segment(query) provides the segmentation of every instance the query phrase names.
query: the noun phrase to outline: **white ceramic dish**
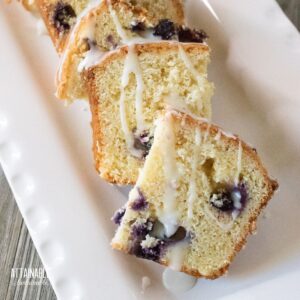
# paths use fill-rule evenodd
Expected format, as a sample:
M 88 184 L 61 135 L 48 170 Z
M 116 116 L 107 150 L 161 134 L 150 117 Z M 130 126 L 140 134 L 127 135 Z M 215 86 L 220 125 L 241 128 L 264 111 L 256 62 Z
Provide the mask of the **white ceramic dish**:
M 278 178 L 282 189 L 269 206 L 267 210 L 271 217 L 260 220 L 258 235 L 250 238 L 246 249 L 240 253 L 230 268 L 229 276 L 215 281 L 199 280 L 195 288 L 184 294 L 172 295 L 161 284 L 161 266 L 112 251 L 109 244 L 115 230 L 110 218 L 114 211 L 126 201 L 126 189 L 113 187 L 100 180 L 94 170 L 91 151 L 90 115 L 86 103 L 79 102 L 67 108 L 55 99 L 53 79 L 58 60 L 48 37 L 36 35 L 36 21 L 17 4 L 7 5 L 0 3 L 0 68 L 1 95 L 0 102 L 0 159 L 25 221 L 59 299 L 174 299 L 283 299 L 300 299 L 300 278 L 300 200 L 299 169 L 300 137 L 300 36 L 273 0 L 213 0 L 208 3 L 215 10 L 213 15 L 203 1 L 190 0 L 186 6 L 189 23 L 208 31 L 213 54 L 210 75 L 217 88 L 214 100 L 214 121 L 222 125 L 225 129 L 239 134 L 246 140 L 255 145 L 272 174 Z M 141 295 L 141 276 L 149 276 L 153 284 Z

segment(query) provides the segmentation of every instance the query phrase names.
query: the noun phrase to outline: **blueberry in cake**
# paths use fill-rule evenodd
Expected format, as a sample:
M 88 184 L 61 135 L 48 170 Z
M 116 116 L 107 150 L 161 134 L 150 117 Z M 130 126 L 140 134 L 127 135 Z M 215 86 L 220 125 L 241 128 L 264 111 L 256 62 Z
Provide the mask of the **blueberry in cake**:
M 182 0 L 141 0 L 137 1 L 133 0 L 59 0 L 35 0 L 35 5 L 44 21 L 55 46 L 58 52 L 62 53 L 64 50 L 72 30 L 76 23 L 80 21 L 89 11 L 103 3 L 114 5 L 119 4 L 126 4 L 133 7 L 143 13 L 147 12 L 148 17 L 155 22 L 163 18 L 171 19 L 177 23 L 183 24 L 184 20 L 184 14 Z M 30 0 L 25 0 L 25 5 Z
M 197 277 L 216 278 L 224 274 L 235 256 L 245 243 L 247 236 L 256 229 L 256 219 L 271 198 L 278 185 L 276 181 L 270 179 L 255 150 L 243 142 L 236 136 L 228 135 L 218 127 L 201 120 L 196 120 L 185 114 L 169 111 L 157 121 L 154 136 L 154 141 L 138 179 L 136 185 L 130 193 L 121 221 L 112 242 L 112 247 L 138 257 L 151 260 Z M 135 205 L 142 200 L 143 205 Z
M 159 36 L 164 40 L 174 40 L 174 39 L 180 42 L 197 43 L 203 43 L 207 40 L 208 36 L 206 32 L 202 30 L 191 29 L 185 25 L 178 25 L 173 22 L 173 21 L 166 19 L 162 19 L 164 20 L 160 20 L 158 24 L 153 28 L 154 32 L 153 33 L 154 36 Z
M 85 73 L 92 114 L 93 146 L 96 168 L 102 178 L 110 182 L 120 184 L 135 184 L 139 170 L 144 165 L 144 160 L 150 150 L 153 138 L 153 123 L 160 111 L 170 106 L 192 115 L 209 119 L 211 115 L 211 107 L 210 100 L 214 86 L 207 80 L 207 66 L 209 62 L 209 49 L 207 45 L 201 44 L 184 44 L 173 41 L 141 44 L 121 47 L 105 55 L 99 64 L 91 68 Z

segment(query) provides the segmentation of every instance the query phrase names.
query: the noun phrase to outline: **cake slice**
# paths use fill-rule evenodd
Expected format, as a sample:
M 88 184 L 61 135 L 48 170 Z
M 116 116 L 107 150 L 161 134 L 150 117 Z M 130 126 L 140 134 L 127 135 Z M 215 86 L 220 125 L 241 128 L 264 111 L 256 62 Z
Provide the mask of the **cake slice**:
M 95 0 L 91 1 L 87 0 L 36 0 L 35 2 L 40 13 L 45 22 L 47 28 L 54 44 L 58 52 L 62 53 L 66 45 L 71 32 L 76 23 L 80 21 L 88 12 L 101 4 L 101 2 L 111 3 L 111 5 L 115 5 L 115 3 L 126 3 L 129 5 L 133 6 L 141 11 L 148 11 L 148 16 L 152 18 L 155 21 L 165 18 L 171 19 L 178 23 L 182 24 L 184 21 L 183 5 L 181 0 L 142 0 L 138 1 L 132 0 Z
M 71 102 L 78 99 L 86 99 L 87 95 L 85 85 L 82 74 L 83 71 L 100 61 L 103 55 L 107 52 L 113 50 L 122 45 L 137 43 L 145 43 L 154 42 L 162 40 L 173 40 L 187 42 L 204 43 L 207 37 L 206 33 L 202 30 L 191 29 L 183 25 L 177 24 L 167 19 L 160 20 L 155 24 L 152 23 L 152 17 L 124 2 L 117 2 L 112 5 L 105 1 L 92 10 L 78 22 L 71 35 L 67 45 L 58 70 L 56 78 L 57 89 L 56 94 L 57 98 Z
M 125 208 L 116 214 L 115 221 L 120 224 L 111 244 L 113 248 L 136 256 L 154 261 L 174 269 L 194 276 L 214 279 L 225 273 L 236 254 L 245 244 L 247 236 L 256 229 L 256 219 L 271 198 L 278 185 L 276 181 L 270 179 L 257 154 L 256 150 L 243 142 L 236 136 L 228 135 L 218 127 L 177 112 L 168 112 L 158 120 L 155 132 L 153 145 L 147 158 L 136 185 L 130 193 L 128 202 Z
M 133 24 L 147 24 L 150 26 L 145 14 L 140 10 L 125 2 L 121 1 L 117 1 L 112 4 L 107 1 L 104 1 L 89 12 L 78 22 L 73 31 L 67 44 L 57 73 L 56 80 L 57 89 L 56 94 L 57 98 L 70 102 L 77 99 L 85 99 L 87 96 L 84 82 L 81 73 L 86 69 L 99 61 L 105 52 L 115 49 L 122 41 L 122 37 L 127 40 L 137 38 L 137 32 L 131 30 Z
M 124 46 L 106 55 L 99 64 L 91 68 L 85 73 L 92 114 L 93 146 L 96 167 L 101 177 L 112 183 L 123 184 L 135 184 L 139 169 L 143 166 L 145 158 L 151 146 L 153 135 L 153 123 L 160 111 L 170 106 L 193 115 L 210 119 L 211 113 L 211 105 L 210 100 L 214 86 L 207 80 L 207 67 L 209 60 L 209 47 L 202 44 L 184 44 L 176 42 L 161 42 Z

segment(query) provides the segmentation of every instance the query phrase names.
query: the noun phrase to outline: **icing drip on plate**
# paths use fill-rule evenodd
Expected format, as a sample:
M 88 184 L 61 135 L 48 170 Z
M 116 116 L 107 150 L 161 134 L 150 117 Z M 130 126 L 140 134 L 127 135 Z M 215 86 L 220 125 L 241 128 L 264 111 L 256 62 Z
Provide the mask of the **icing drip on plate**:
M 195 286 L 197 282 L 197 278 L 188 275 L 184 273 L 178 272 L 171 269 L 167 268 L 163 273 L 162 277 L 163 283 L 166 289 L 175 294 L 185 292 L 191 289 Z

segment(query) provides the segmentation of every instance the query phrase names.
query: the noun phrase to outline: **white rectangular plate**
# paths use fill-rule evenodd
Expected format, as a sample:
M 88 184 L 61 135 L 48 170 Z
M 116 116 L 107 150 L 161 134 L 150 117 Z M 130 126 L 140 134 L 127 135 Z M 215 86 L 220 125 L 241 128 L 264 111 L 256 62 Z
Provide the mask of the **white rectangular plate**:
M 47 36 L 36 36 L 36 20 L 22 9 L 19 4 L 5 5 L 2 0 L 0 4 L 0 77 L 1 87 L 0 110 L 0 159 L 32 238 L 45 266 L 49 278 L 59 299 L 171 299 L 175 297 L 164 288 L 161 281 L 163 267 L 110 250 L 110 242 L 115 230 L 110 218 L 115 210 L 125 203 L 127 190 L 111 186 L 100 179 L 94 170 L 91 149 L 90 115 L 87 104 L 80 101 L 67 108 L 54 98 L 54 76 L 58 58 Z M 178 299 L 277 299 L 299 299 L 300 255 L 300 186 L 299 182 L 300 164 L 299 155 L 300 151 L 300 39 L 298 31 L 293 27 L 273 0 L 252 0 L 202 1 L 190 0 L 187 4 L 187 14 L 189 22 L 196 27 L 205 29 L 210 36 L 209 43 L 213 50 L 209 76 L 216 84 L 216 94 L 214 98 L 214 121 L 228 130 L 236 133 L 255 146 L 272 174 L 277 177 L 282 188 L 266 210 L 271 217 L 262 218 L 259 225 L 259 234 L 250 238 L 246 249 L 240 253 L 232 265 L 228 276 L 215 281 L 199 280 L 195 288 L 184 294 L 176 295 Z M 152 285 L 141 295 L 141 276 L 151 277 Z

